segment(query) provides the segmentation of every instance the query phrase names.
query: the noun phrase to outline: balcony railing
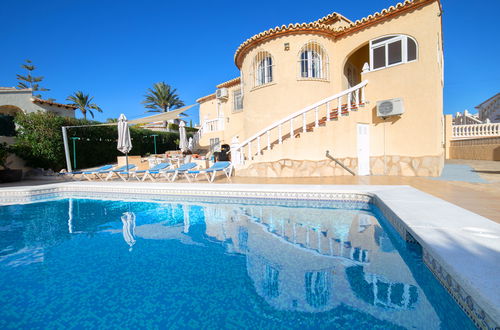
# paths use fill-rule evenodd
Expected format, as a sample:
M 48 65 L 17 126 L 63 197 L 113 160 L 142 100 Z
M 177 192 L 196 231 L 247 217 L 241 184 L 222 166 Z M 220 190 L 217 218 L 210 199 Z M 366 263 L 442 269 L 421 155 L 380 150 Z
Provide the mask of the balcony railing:
M 203 129 L 204 133 L 220 131 L 224 129 L 224 118 L 215 118 L 217 119 L 206 120 L 203 125 Z
M 199 143 L 203 134 L 213 132 L 222 131 L 224 128 L 224 118 L 223 117 L 209 120 L 205 120 L 202 124 L 200 128 L 193 137 L 193 145 L 196 149 L 199 145 Z
M 452 139 L 464 139 L 476 137 L 493 137 L 500 136 L 500 123 L 487 123 L 485 124 L 458 125 L 452 125 Z

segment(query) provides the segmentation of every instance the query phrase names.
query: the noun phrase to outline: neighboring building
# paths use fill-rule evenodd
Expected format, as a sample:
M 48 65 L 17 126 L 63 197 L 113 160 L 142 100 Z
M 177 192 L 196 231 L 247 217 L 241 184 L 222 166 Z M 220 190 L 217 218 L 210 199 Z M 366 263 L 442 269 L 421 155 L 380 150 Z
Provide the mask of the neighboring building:
M 165 132 L 178 132 L 178 129 L 171 129 L 168 124 L 180 125 L 181 121 L 187 124 L 186 122 L 180 119 L 171 119 L 173 120 L 165 121 L 157 121 L 146 124 L 145 124 L 141 127 L 147 129 L 154 131 Z
M 477 124 L 481 124 L 484 122 L 479 119 L 479 114 L 472 114 L 466 109 L 462 112 L 457 112 L 453 118 L 453 125 L 466 125 Z
M 475 107 L 478 111 L 479 119 L 485 123 L 487 119 L 493 123 L 500 123 L 500 93 L 497 94 Z
M 75 110 L 77 107 L 71 105 L 54 102 L 37 98 L 32 95 L 32 89 L 20 89 L 5 87 L 0 87 L 0 114 L 14 115 L 18 112 L 28 113 L 41 111 L 44 112 L 52 112 L 61 116 L 75 118 Z
M 327 150 L 360 175 L 373 174 L 438 176 L 443 166 L 443 61 L 441 7 L 439 0 L 414 0 L 401 3 L 354 22 L 337 13 L 333 13 L 314 22 L 277 27 L 254 36 L 241 44 L 234 55 L 235 63 L 241 74 L 236 78 L 216 86 L 216 93 L 198 99 L 202 127 L 199 142 L 202 147 L 224 143 L 233 145 L 232 157 L 237 169 L 237 175 L 254 176 L 318 176 L 339 175 L 347 173 L 324 156 Z M 402 102 L 404 114 L 380 118 L 377 114 L 377 102 L 397 98 L 402 100 L 383 104 L 382 110 L 396 111 Z

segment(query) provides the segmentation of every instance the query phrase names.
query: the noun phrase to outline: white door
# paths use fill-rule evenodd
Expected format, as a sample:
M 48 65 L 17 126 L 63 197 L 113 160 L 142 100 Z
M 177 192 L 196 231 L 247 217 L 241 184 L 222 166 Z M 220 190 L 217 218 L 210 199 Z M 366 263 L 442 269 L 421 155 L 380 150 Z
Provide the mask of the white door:
M 358 175 L 370 175 L 370 156 L 369 145 L 370 141 L 369 136 L 369 124 L 357 124 L 357 144 L 358 166 Z

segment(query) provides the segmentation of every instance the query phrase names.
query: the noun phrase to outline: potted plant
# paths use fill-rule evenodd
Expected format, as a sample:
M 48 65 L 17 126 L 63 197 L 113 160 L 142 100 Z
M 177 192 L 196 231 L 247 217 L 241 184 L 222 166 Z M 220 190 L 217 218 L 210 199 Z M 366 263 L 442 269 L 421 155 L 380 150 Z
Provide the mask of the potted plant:
M 5 142 L 0 144 L 0 183 L 7 182 L 11 182 L 20 181 L 22 178 L 22 170 L 18 169 L 9 169 L 7 159 L 10 153 L 11 149 Z

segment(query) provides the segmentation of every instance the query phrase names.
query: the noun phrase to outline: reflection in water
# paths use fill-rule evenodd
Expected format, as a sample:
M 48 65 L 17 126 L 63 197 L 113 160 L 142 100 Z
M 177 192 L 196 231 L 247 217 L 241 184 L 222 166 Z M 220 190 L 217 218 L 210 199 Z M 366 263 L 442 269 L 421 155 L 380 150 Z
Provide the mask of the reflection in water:
M 2 221 L 0 228 L 0 239 L 4 230 L 17 239 L 0 241 L 0 265 L 17 266 L 44 261 L 44 250 L 72 237 L 91 237 L 106 233 L 114 235 L 121 233 L 131 252 L 134 247 L 134 254 L 127 254 L 129 258 L 143 257 L 150 252 L 147 248 L 148 243 L 169 240 L 204 251 L 216 245 L 219 251 L 225 251 L 224 258 L 244 258 L 247 278 L 255 295 L 273 309 L 280 312 L 323 313 L 347 308 L 379 320 L 407 328 L 439 328 L 440 320 L 426 293 L 417 282 L 412 271 L 393 244 L 394 240 L 381 226 L 373 214 L 364 210 L 348 209 L 197 203 L 137 203 L 99 202 L 87 200 L 70 199 L 55 202 L 53 209 L 35 204 L 26 206 L 26 213 L 34 216 L 21 225 L 18 220 Z M 15 219 L 14 209 L 2 209 Z M 187 264 L 190 256 L 184 256 Z M 142 239 L 140 244 L 136 244 L 138 238 Z M 222 263 L 226 259 L 216 260 Z
M 274 298 L 278 296 L 279 294 L 279 271 L 273 267 L 269 265 L 265 265 L 265 276 L 263 285 L 263 289 L 264 293 L 267 297 Z
M 325 306 L 328 300 L 329 296 L 329 290 L 330 280 L 328 277 L 328 272 L 325 271 L 321 272 L 307 272 L 305 275 L 306 299 L 310 306 L 315 307 L 315 308 Z
M 129 246 L 129 251 L 132 251 L 133 247 L 136 242 L 135 235 L 136 219 L 136 215 L 132 212 L 125 212 L 121 218 L 121 220 L 123 224 L 123 230 L 122 228 L 123 237 L 125 241 Z
M 428 329 L 439 328 L 439 319 L 423 292 L 419 290 L 416 282 L 404 261 L 392 245 L 389 238 L 372 214 L 358 210 L 316 209 L 299 209 L 295 208 L 247 206 L 236 209 L 232 206 L 216 206 L 206 205 L 206 234 L 222 242 L 232 242 L 226 251 L 244 254 L 247 259 L 247 272 L 254 284 L 256 292 L 264 298 L 268 304 L 279 310 L 299 311 L 313 313 L 328 311 L 346 305 L 369 314 L 378 319 L 389 321 L 405 327 L 421 328 L 423 319 Z
M 391 282 L 379 275 L 365 273 L 362 266 L 353 266 L 346 269 L 347 278 L 352 289 L 356 296 L 362 299 L 370 304 L 393 309 L 411 309 L 417 301 L 418 295 L 417 286 L 405 283 Z

